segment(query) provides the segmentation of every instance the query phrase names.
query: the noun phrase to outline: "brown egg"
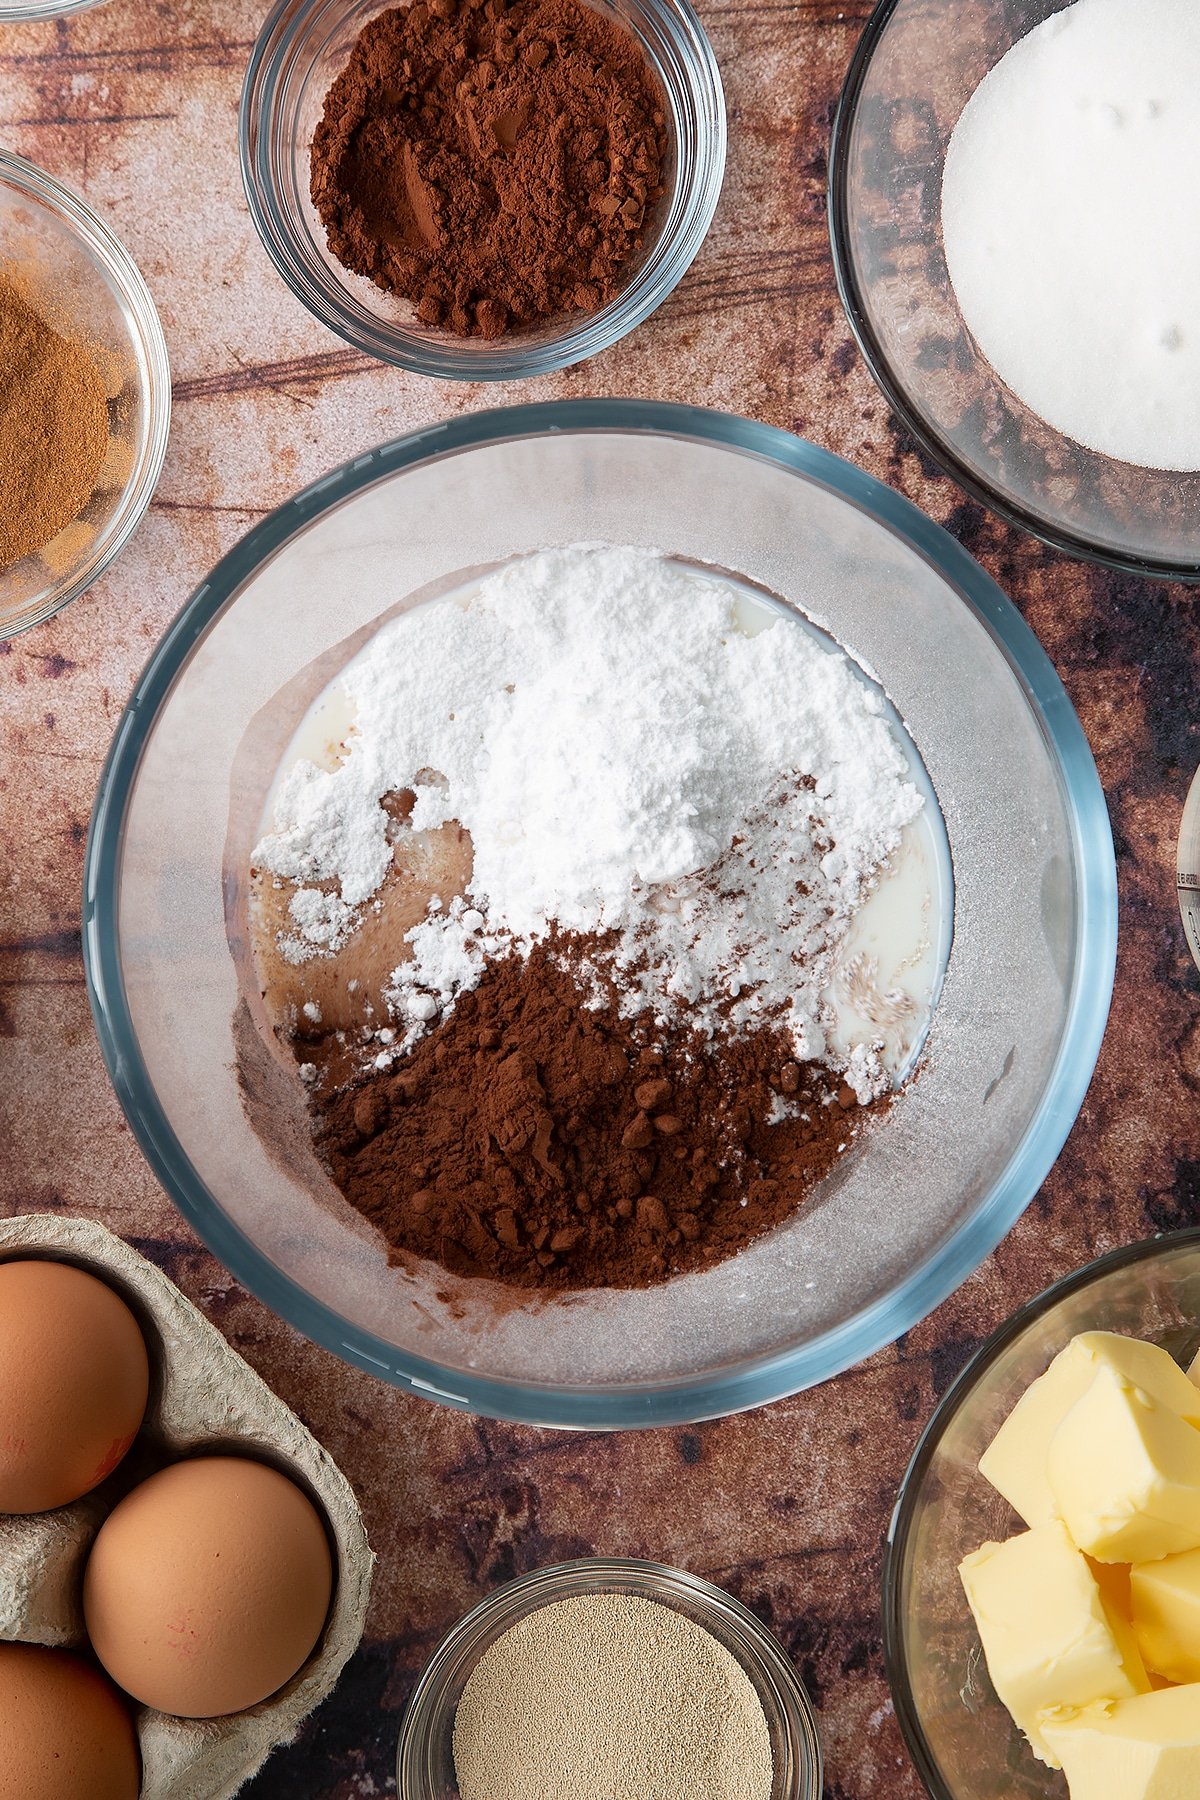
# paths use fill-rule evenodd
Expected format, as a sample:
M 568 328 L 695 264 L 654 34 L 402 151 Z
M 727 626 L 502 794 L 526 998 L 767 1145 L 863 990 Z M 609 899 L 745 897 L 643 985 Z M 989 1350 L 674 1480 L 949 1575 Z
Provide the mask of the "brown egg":
M 140 1762 L 135 1729 L 125 1702 L 99 1670 L 71 1653 L 31 1645 L 0 1642 L 0 1800 L 137 1800 L 140 1786 Z
M 96 1487 L 125 1456 L 141 1424 L 149 1395 L 149 1367 L 146 1347 L 138 1323 L 122 1299 L 101 1280 L 67 1263 L 23 1260 L 0 1263 L 0 1513 L 36 1513 L 68 1504 Z
M 224 1456 L 197 1458 L 172 1465 L 142 1483 L 120 1503 L 99 1531 L 84 1573 L 84 1608 L 88 1633 L 97 1656 L 114 1680 L 135 1698 L 168 1714 L 210 1718 L 242 1710 L 270 1697 L 300 1669 L 319 1640 L 333 1589 L 331 1556 L 322 1519 L 298 1486 L 273 1469 L 249 1460 Z

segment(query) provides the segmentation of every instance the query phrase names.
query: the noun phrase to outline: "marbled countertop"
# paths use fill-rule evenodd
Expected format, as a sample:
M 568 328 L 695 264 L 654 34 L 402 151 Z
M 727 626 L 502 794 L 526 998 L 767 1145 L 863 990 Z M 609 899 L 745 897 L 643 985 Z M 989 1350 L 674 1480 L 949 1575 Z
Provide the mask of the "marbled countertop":
M 174 370 L 174 427 L 161 487 L 145 525 L 112 571 L 61 616 L 0 648 L 0 1208 L 98 1216 L 162 1265 L 317 1433 L 356 1483 L 380 1560 L 367 1638 L 335 1695 L 246 1791 L 260 1800 L 355 1800 L 391 1791 L 399 1718 L 414 1676 L 444 1628 L 500 1580 L 553 1559 L 596 1551 L 650 1556 L 693 1569 L 736 1593 L 779 1633 L 818 1703 L 827 1752 L 829 1800 L 911 1800 L 921 1792 L 893 1720 L 882 1666 L 877 1598 L 883 1533 L 908 1455 L 937 1398 L 982 1336 L 1020 1302 L 1101 1249 L 1200 1217 L 1200 979 L 1185 950 L 1172 883 L 1181 804 L 1200 755 L 1200 596 L 1074 564 L 1002 526 L 923 461 L 889 413 L 854 350 L 835 293 L 825 230 L 826 151 L 835 94 L 869 7 L 860 0 L 700 0 L 728 88 L 730 170 L 714 228 L 688 278 L 658 314 L 608 355 L 521 389 L 442 385 L 386 369 L 344 347 L 306 314 L 270 268 L 248 218 L 237 167 L 236 112 L 243 70 L 263 12 L 241 0 L 113 0 L 66 21 L 0 29 L 0 138 L 74 186 L 114 225 L 142 267 L 162 314 Z M 993 1257 L 947 1304 L 898 1344 L 813 1394 L 701 1428 L 608 1436 L 556 1435 L 464 1417 L 372 1382 L 297 1336 L 239 1287 L 190 1235 L 146 1168 L 109 1086 L 89 1017 L 80 952 L 80 878 L 88 813 L 107 741 L 144 658 L 189 591 L 256 517 L 341 460 L 424 422 L 487 404 L 584 393 L 651 396 L 714 404 L 803 433 L 895 485 L 955 533 L 1013 596 L 1052 657 L 1082 717 L 1108 796 L 1118 850 L 1122 933 L 1114 1014 L 1084 1112 L 1046 1186 Z

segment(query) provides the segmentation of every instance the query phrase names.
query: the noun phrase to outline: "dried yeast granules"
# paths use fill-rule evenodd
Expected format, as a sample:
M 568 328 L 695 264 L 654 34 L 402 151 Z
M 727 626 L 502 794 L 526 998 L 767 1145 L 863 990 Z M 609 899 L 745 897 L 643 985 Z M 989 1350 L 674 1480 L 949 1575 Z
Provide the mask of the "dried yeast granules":
M 412 301 L 422 322 L 491 339 L 565 312 L 596 310 L 614 297 L 624 268 L 643 243 L 662 188 L 666 136 L 662 95 L 641 47 L 622 25 L 573 0 L 417 0 L 370 20 L 355 43 L 347 66 L 330 88 L 312 146 L 311 191 L 333 253 L 347 268 Z
M 742 1666 L 708 1630 L 665 1604 L 628 1594 L 580 1594 L 545 1605 L 517 1622 L 484 1652 L 465 1687 L 455 1718 L 452 1749 L 462 1800 L 683 1800 L 769 1800 L 774 1775 L 769 1730 L 761 1702 Z

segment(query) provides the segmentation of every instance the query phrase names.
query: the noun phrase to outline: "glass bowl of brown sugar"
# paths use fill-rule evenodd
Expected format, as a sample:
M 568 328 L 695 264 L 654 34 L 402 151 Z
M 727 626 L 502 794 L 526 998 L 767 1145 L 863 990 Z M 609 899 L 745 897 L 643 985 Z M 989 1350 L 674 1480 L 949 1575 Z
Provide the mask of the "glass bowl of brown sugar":
M 110 229 L 72 192 L 22 158 L 0 150 L 0 337 L 5 353 L 5 391 L 0 397 L 0 638 L 8 637 L 52 615 L 83 592 L 117 556 L 143 517 L 157 483 L 166 450 L 170 416 L 170 374 L 165 341 L 152 298 L 137 267 Z
M 629 0 L 618 9 L 601 0 L 419 0 L 405 8 L 379 0 L 279 0 L 254 47 L 243 94 L 240 131 L 242 171 L 250 210 L 268 254 L 291 289 L 315 316 L 357 349 L 410 371 L 441 378 L 492 381 L 539 375 L 575 364 L 615 344 L 665 300 L 691 265 L 711 224 L 723 177 L 726 131 L 723 91 L 713 52 L 689 0 Z
M 396 1790 L 409 1800 L 491 1800 L 521 1795 L 661 1792 L 666 1769 L 682 1790 L 706 1793 L 710 1800 L 820 1800 L 823 1761 L 811 1701 L 781 1644 L 744 1605 L 700 1577 L 653 1562 L 623 1558 L 585 1558 L 536 1571 L 500 1587 L 449 1631 L 418 1681 L 401 1730 Z

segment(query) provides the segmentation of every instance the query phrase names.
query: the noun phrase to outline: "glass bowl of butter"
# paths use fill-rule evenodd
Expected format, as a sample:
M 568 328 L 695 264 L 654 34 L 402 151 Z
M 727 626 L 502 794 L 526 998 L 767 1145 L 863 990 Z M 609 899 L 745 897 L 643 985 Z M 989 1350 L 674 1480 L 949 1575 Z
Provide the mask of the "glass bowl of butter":
M 1150 1794 L 1200 1794 L 1200 1366 L 1200 1228 L 1122 1248 L 1068 1277 L 1020 1310 L 985 1344 L 944 1397 L 913 1455 L 891 1523 L 883 1590 L 885 1652 L 898 1721 L 932 1800 L 1128 1800 Z

